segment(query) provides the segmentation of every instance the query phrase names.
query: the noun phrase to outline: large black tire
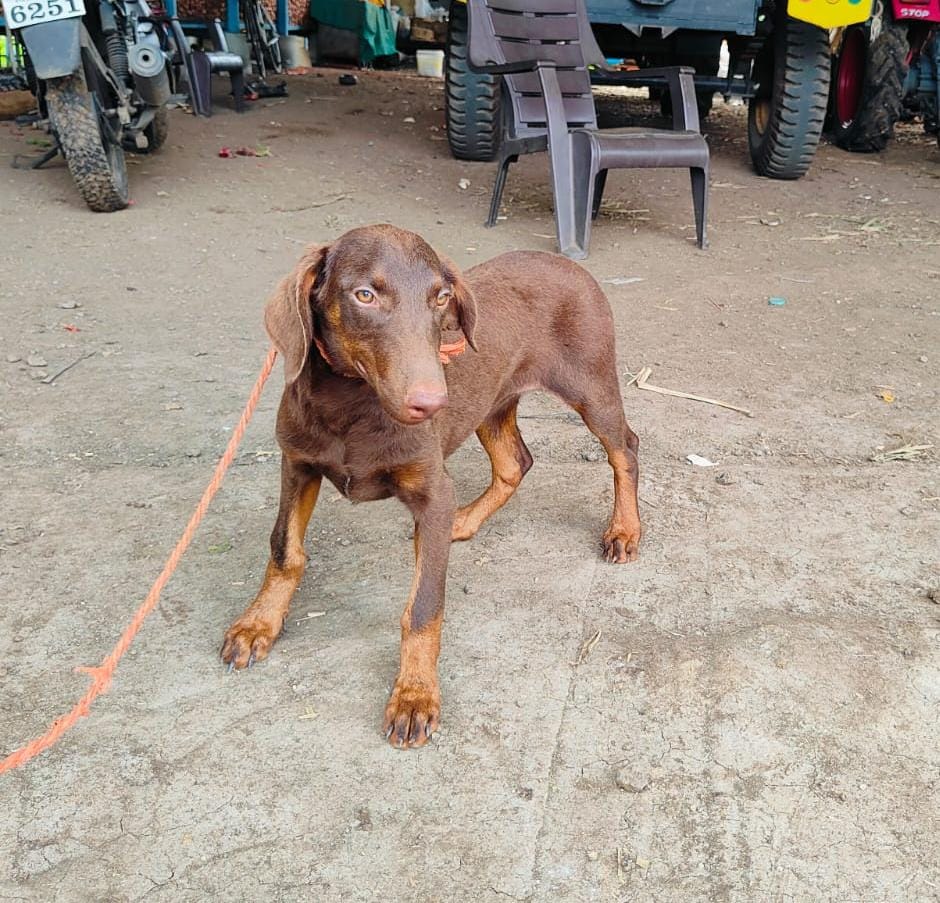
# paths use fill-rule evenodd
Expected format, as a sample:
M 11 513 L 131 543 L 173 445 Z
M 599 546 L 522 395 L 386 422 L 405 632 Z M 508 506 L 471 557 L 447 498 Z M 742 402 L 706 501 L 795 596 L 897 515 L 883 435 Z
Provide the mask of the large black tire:
M 94 97 L 87 89 L 84 77 L 80 73 L 46 81 L 46 101 L 52 125 L 61 147 L 71 174 L 81 195 L 91 210 L 98 212 L 112 212 L 128 207 L 128 180 L 123 149 L 103 134 Z
M 804 175 L 812 162 L 824 125 L 830 81 L 830 53 L 828 32 L 810 24 L 784 16 L 777 20 L 773 33 L 759 52 L 754 64 L 758 91 L 748 104 L 748 142 L 753 165 L 759 175 L 782 180 L 796 179 Z
M 830 108 L 831 133 L 834 143 L 845 150 L 868 153 L 882 151 L 893 136 L 895 126 L 902 114 L 903 86 L 909 69 L 908 58 L 909 48 L 907 23 L 898 23 L 887 12 L 879 22 L 873 23 L 873 38 L 867 41 L 867 53 L 863 60 L 850 60 L 851 53 L 843 61 L 841 52 L 833 61 L 833 87 Z M 846 106 L 846 91 L 839 99 L 840 85 L 845 89 L 844 81 L 861 78 L 861 90 L 855 110 L 839 109 Z M 861 40 L 867 36 L 861 25 L 858 31 L 848 29 L 843 36 L 843 48 L 848 40 Z M 859 66 L 865 67 L 862 72 L 857 71 Z M 856 71 L 848 71 L 849 64 Z
M 500 114 L 500 77 L 475 73 L 469 70 L 467 55 L 468 41 L 468 15 L 465 3 L 453 2 L 450 9 L 445 77 L 445 116 L 449 146 L 455 158 L 476 161 L 488 161 L 494 159 L 498 151 L 501 125 Z

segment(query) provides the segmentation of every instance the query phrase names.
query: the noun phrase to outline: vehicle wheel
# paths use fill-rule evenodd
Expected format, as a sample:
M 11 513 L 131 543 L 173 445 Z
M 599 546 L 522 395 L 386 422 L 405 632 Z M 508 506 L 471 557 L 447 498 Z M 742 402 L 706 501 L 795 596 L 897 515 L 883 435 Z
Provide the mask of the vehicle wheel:
M 830 77 L 829 40 L 827 30 L 784 16 L 759 52 L 754 64 L 757 93 L 748 103 L 748 143 L 753 164 L 759 175 L 779 179 L 796 179 L 805 174 L 814 156 L 824 126 Z
M 909 48 L 906 23 L 897 23 L 889 14 L 880 21 L 875 20 L 870 34 L 866 26 L 853 26 L 844 32 L 838 54 L 833 60 L 832 92 L 830 100 L 832 141 L 844 149 L 856 152 L 875 152 L 883 150 L 894 133 L 894 128 L 902 113 L 903 87 L 907 75 Z
M 128 206 L 128 181 L 123 149 L 103 131 L 95 96 L 88 91 L 82 73 L 46 81 L 46 100 L 53 128 L 60 144 L 71 174 L 86 204 L 95 212 L 112 212 Z
M 445 80 L 445 114 L 448 141 L 452 154 L 460 160 L 487 161 L 494 159 L 498 150 L 500 134 L 500 100 L 501 86 L 499 77 L 471 72 L 468 66 L 467 50 L 468 42 L 468 16 L 466 4 L 456 2 L 451 5 L 448 35 Z

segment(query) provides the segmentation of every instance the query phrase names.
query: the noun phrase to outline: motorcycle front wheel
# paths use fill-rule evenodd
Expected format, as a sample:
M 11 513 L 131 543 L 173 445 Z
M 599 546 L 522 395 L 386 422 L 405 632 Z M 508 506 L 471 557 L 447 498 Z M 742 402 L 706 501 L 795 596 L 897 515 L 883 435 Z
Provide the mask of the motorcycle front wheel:
M 46 82 L 46 102 L 52 126 L 60 145 L 70 172 L 82 197 L 90 209 L 97 212 L 112 212 L 126 208 L 129 202 L 128 180 L 124 153 L 119 143 L 114 140 L 104 122 L 94 93 L 89 91 L 83 74 L 79 72 L 62 78 L 50 79 Z

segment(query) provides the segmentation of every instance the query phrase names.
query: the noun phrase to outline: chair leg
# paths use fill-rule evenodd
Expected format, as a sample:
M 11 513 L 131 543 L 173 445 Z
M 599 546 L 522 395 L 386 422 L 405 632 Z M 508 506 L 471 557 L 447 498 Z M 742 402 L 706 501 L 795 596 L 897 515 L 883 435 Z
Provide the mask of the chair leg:
M 244 112 L 246 108 L 245 97 L 245 86 L 244 73 L 242 69 L 235 69 L 230 74 L 230 80 L 236 113 L 240 113 Z
M 485 223 L 485 227 L 492 227 L 496 225 L 502 196 L 508 172 L 509 167 L 512 163 L 517 161 L 518 157 L 514 155 L 508 155 L 500 159 L 488 217 Z
M 571 134 L 571 173 L 573 182 L 570 197 L 572 202 L 571 217 L 571 226 L 574 238 L 569 247 L 562 243 L 562 252 L 573 259 L 585 259 L 588 255 L 593 214 L 596 205 L 595 194 L 599 183 L 603 189 L 603 182 L 607 172 L 599 172 L 597 157 L 593 143 L 589 134 L 577 131 Z M 559 218 L 559 241 L 562 235 L 562 220 Z M 558 206 L 556 198 L 556 211 Z
M 596 220 L 599 213 L 600 208 L 608 174 L 608 170 L 604 169 L 597 173 L 594 185 L 594 197 L 592 207 L 592 212 L 591 216 L 592 220 Z
M 706 226 L 708 199 L 708 168 L 691 168 L 690 173 L 696 229 L 697 244 L 700 249 L 707 247 Z
M 212 112 L 211 105 L 211 66 L 207 55 L 200 51 L 194 51 L 189 58 L 188 74 L 190 83 L 190 102 L 196 115 L 210 117 Z
M 552 193 L 555 198 L 555 227 L 560 252 L 573 260 L 582 260 L 588 255 L 584 242 L 585 233 L 590 233 L 590 215 L 587 216 L 587 223 L 582 222 L 591 206 L 584 207 L 585 201 L 590 205 L 590 192 L 583 183 L 584 175 L 575 164 L 575 143 L 578 135 L 569 133 L 564 142 L 559 141 L 553 146 L 550 139 L 548 151 L 552 174 Z

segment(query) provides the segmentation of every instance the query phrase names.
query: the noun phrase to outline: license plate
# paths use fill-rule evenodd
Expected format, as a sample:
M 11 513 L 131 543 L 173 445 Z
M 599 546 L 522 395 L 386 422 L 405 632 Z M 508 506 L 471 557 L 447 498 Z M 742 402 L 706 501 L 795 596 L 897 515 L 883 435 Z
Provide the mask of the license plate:
M 62 19 L 81 16 L 85 14 L 84 0 L 2 0 L 5 22 L 14 29 Z

